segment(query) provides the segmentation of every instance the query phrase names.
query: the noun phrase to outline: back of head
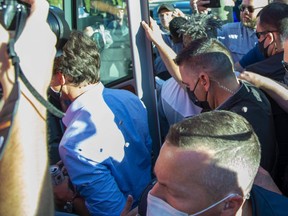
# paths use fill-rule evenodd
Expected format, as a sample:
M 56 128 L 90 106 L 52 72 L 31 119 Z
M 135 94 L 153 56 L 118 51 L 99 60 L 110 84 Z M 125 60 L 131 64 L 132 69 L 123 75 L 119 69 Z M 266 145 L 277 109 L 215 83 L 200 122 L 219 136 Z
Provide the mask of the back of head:
M 183 26 L 187 21 L 188 20 L 183 17 L 176 17 L 172 19 L 169 24 L 169 30 L 172 37 L 174 41 L 175 40 L 176 40 L 180 42 L 182 41 L 182 33 L 180 31 L 181 26 Z
M 60 72 L 66 76 L 70 83 L 75 84 L 73 85 L 78 86 L 82 83 L 91 84 L 97 83 L 100 79 L 100 55 L 98 51 L 97 47 L 94 41 L 87 36 L 83 32 L 77 31 L 73 31 L 70 35 L 68 40 L 63 48 L 63 53 L 58 61 L 57 66 L 59 67 L 54 70 L 62 71 Z
M 262 9 L 259 14 L 259 24 L 267 31 L 280 31 L 282 19 L 288 18 L 288 5 L 284 3 L 272 3 L 270 4 L 269 4 Z
M 210 157 L 209 163 L 209 168 L 204 170 L 201 175 L 202 181 L 204 185 L 210 193 L 217 194 L 220 196 L 231 192 L 232 191 L 236 192 L 243 196 L 246 195 L 243 191 L 249 192 L 258 169 L 260 161 L 260 145 L 257 136 L 254 132 L 252 127 L 245 118 L 235 113 L 227 111 L 214 111 L 212 112 L 207 112 L 184 120 L 170 127 L 166 140 L 170 144 L 178 147 L 184 149 L 208 154 Z M 242 187 L 242 190 L 237 190 Z
M 216 39 L 212 38 L 200 38 L 193 41 L 178 54 L 175 60 L 175 63 L 180 66 L 186 64 L 190 66 L 195 71 L 201 72 L 205 72 L 210 75 L 208 76 L 214 80 L 219 81 L 226 79 L 235 78 L 233 71 L 233 62 L 230 53 L 227 49 L 221 42 Z
M 195 13 L 188 17 L 187 22 L 183 25 L 181 26 L 180 31 L 183 34 L 184 38 L 184 46 L 186 46 L 193 40 L 194 40 L 205 37 L 206 38 L 216 38 L 217 36 L 217 29 L 222 27 L 222 21 L 218 18 L 212 14 L 199 13 Z

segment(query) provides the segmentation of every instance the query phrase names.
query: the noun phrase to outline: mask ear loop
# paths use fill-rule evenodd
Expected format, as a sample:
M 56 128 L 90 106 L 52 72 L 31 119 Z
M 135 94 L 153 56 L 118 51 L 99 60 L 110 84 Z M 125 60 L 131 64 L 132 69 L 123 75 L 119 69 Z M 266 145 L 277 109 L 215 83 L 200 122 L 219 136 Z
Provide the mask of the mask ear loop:
M 238 196 L 240 195 L 236 194 L 232 193 L 233 194 L 230 194 L 219 201 L 215 203 L 207 208 L 202 210 L 201 211 L 196 213 L 197 214 L 188 215 L 191 216 L 196 216 L 201 214 L 211 209 L 212 208 L 213 208 L 219 204 L 227 199 Z

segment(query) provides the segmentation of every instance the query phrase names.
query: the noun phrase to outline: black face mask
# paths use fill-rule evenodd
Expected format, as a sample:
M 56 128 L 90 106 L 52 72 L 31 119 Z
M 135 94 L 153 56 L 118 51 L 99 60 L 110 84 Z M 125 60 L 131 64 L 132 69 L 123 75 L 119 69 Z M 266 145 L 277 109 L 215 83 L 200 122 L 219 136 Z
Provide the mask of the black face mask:
M 265 48 L 264 49 L 264 44 L 267 38 L 266 36 L 261 42 L 258 42 L 258 47 L 260 51 L 264 56 L 266 58 L 270 57 L 268 55 L 268 49 L 272 43 L 271 43 Z
M 187 88 L 187 92 L 190 99 L 194 104 L 202 108 L 203 109 L 202 112 L 204 112 L 212 110 L 207 100 L 207 96 L 208 92 L 206 92 L 206 100 L 204 101 L 199 101 L 195 94 L 196 93 L 194 93 L 199 81 L 199 77 L 198 79 L 195 86 L 193 90 L 189 90 L 191 89 L 188 87 Z

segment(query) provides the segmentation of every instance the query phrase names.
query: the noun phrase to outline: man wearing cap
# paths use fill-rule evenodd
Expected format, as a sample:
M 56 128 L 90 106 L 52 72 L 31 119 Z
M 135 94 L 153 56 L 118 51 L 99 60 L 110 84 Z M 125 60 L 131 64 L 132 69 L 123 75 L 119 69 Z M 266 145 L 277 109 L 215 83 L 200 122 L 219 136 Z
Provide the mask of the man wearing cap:
M 171 4 L 162 4 L 158 6 L 157 12 L 160 22 L 160 31 L 161 29 L 163 39 L 167 45 L 171 48 L 175 46 L 171 38 L 170 34 L 169 25 L 172 19 L 176 17 L 185 17 L 185 15 L 181 10 L 176 8 Z M 154 72 L 160 79 L 165 80 L 169 79 L 171 76 L 167 70 L 167 69 L 163 61 L 157 48 L 154 49 L 154 50 L 156 58 L 155 57 L 154 66 Z
M 175 10 L 174 6 L 171 4 L 161 4 L 158 8 L 157 12 L 161 25 L 160 27 L 164 34 L 165 33 L 169 33 L 169 25 L 170 21 L 174 18 L 173 13 Z

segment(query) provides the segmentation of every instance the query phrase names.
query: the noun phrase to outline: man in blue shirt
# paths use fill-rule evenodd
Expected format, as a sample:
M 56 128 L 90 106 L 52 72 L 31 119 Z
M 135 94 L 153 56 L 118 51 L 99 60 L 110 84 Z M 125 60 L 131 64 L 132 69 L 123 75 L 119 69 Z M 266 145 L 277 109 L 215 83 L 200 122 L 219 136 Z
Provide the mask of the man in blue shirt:
M 255 33 L 256 21 L 256 16 L 263 7 L 269 3 L 267 1 L 259 0 L 243 0 L 240 6 L 239 5 L 241 22 L 229 23 L 223 25 L 221 30 L 218 31 L 218 39 L 228 48 L 231 53 L 234 63 L 237 62 L 247 53 L 254 47 L 257 42 L 257 38 Z
M 63 122 L 66 128 L 59 147 L 59 153 L 71 180 L 77 191 L 85 200 L 86 206 L 91 215 L 119 215 L 125 204 L 127 196 L 131 194 L 134 198 L 134 206 L 136 206 L 142 192 L 151 179 L 151 140 L 149 132 L 146 108 L 137 96 L 125 90 L 106 89 L 100 81 L 100 57 L 95 43 L 81 32 L 73 32 L 63 50 L 63 55 L 55 60 L 53 90 L 59 90 L 63 97 L 69 98 L 72 102 L 66 112 Z

